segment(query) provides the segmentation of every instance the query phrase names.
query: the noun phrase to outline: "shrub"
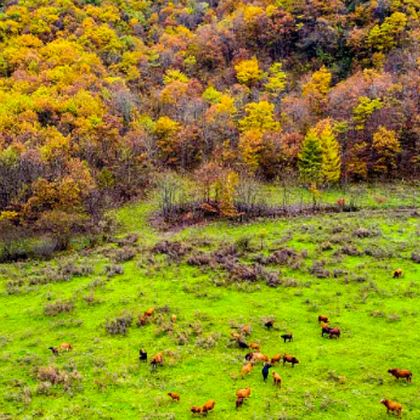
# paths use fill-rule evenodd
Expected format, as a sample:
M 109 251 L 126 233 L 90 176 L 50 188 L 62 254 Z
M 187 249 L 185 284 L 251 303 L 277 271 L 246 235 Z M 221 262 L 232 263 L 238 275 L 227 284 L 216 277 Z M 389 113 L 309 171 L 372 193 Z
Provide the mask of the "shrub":
M 23 287 L 25 283 L 24 283 L 23 279 L 17 279 L 15 280 L 9 280 L 6 284 L 6 290 L 7 294 L 12 295 L 18 294 L 22 292 L 22 287 Z
M 153 247 L 152 252 L 160 254 L 164 254 L 170 257 L 175 260 L 178 260 L 192 249 L 188 246 L 187 246 L 180 242 L 174 242 L 164 241 L 160 242 Z
M 106 283 L 104 280 L 100 279 L 95 279 L 88 284 L 88 288 L 97 288 L 104 287 Z
M 371 248 L 370 247 L 365 249 L 364 251 L 365 255 L 370 256 L 376 258 L 389 258 L 393 256 L 393 253 L 387 250 L 375 246 Z
M 39 383 L 36 389 L 36 393 L 39 395 L 43 395 L 47 396 L 51 394 L 51 389 L 52 385 L 51 382 L 45 381 Z
M 172 323 L 168 321 L 162 321 L 158 326 L 155 331 L 155 335 L 156 337 L 160 337 L 172 333 L 174 327 Z
M 369 229 L 362 227 L 360 227 L 353 232 L 354 236 L 358 237 L 359 238 L 364 238 L 377 236 L 381 233 L 377 230 Z
M 289 265 L 296 262 L 300 257 L 300 256 L 294 249 L 290 248 L 284 248 L 274 252 L 269 258 L 268 256 L 267 262 L 270 264 Z
M 99 303 L 99 302 L 95 297 L 93 293 L 91 293 L 89 294 L 84 296 L 83 298 L 85 302 L 89 305 L 94 305 Z
M 200 252 L 191 256 L 187 261 L 189 265 L 201 267 L 202 266 L 209 266 L 212 260 L 210 255 L 205 253 Z
M 284 281 L 282 283 L 284 287 L 298 287 L 299 285 L 299 284 L 296 279 L 290 278 L 286 278 L 288 279 L 284 279 Z
M 61 313 L 67 313 L 71 312 L 74 308 L 74 303 L 70 301 L 57 301 L 46 305 L 44 309 L 44 314 L 48 316 L 56 316 Z
M 336 278 L 344 276 L 348 274 L 349 273 L 345 270 L 339 269 L 335 269 L 334 268 L 333 273 L 334 278 Z
M 202 335 L 203 331 L 202 325 L 200 321 L 193 321 L 189 326 L 191 329 L 191 333 L 196 336 Z
M 124 270 L 122 266 L 118 265 L 109 265 L 105 266 L 105 273 L 109 279 L 110 278 L 113 277 L 117 275 L 122 275 L 124 272 Z
M 333 247 L 331 243 L 327 241 L 328 242 L 325 242 L 321 243 L 319 247 L 321 251 L 328 251 L 333 249 Z
M 350 256 L 357 256 L 361 255 L 361 253 L 355 246 L 351 245 L 346 245 L 341 248 L 340 253 Z
M 37 392 L 44 393 L 49 392 L 51 385 L 63 385 L 66 390 L 70 389 L 73 385 L 81 381 L 82 377 L 80 373 L 75 369 L 73 369 L 69 372 L 65 370 L 62 370 L 55 366 L 50 365 L 37 368 L 37 379 L 41 383 L 38 387 Z
M 322 261 L 315 261 L 312 266 L 309 270 L 311 274 L 312 274 L 318 278 L 327 278 L 331 275 L 330 271 L 324 268 L 326 262 Z
M 328 373 L 327 380 L 341 384 L 347 383 L 346 382 L 346 377 L 341 375 L 336 375 L 338 374 L 334 371 L 329 371 Z
M 370 313 L 371 318 L 372 317 L 377 318 L 381 318 L 385 317 L 385 316 L 384 312 L 377 310 L 375 310 Z
M 127 314 L 116 318 L 112 320 L 107 321 L 105 325 L 106 332 L 111 335 L 126 335 L 130 326 L 131 326 L 133 321 L 133 317 L 131 315 Z
M 115 242 L 119 247 L 129 246 L 132 245 L 136 244 L 139 238 L 138 234 L 134 233 L 131 233 L 120 239 L 116 239 Z
M 136 256 L 137 252 L 137 250 L 133 247 L 128 246 L 124 246 L 123 248 L 116 250 L 114 254 L 113 255 L 113 260 L 117 263 L 125 262 L 131 260 Z
M 65 278 L 78 277 L 82 277 L 87 276 L 93 272 L 93 268 L 89 265 L 84 265 L 76 264 L 73 262 L 67 262 L 58 269 L 59 273 Z
M 414 262 L 419 264 L 420 262 L 420 253 L 413 252 L 411 255 L 412 262 L 413 260 Z
M 177 345 L 184 345 L 188 344 L 189 340 L 189 338 L 188 333 L 184 331 L 181 331 L 176 333 L 174 338 L 176 342 Z
M 32 248 L 32 253 L 34 257 L 38 258 L 49 259 L 52 257 L 54 253 L 57 249 L 57 243 L 54 239 L 50 238 L 41 238 L 41 240 L 34 244 Z
M 265 279 L 267 286 L 275 288 L 282 284 L 282 280 L 280 278 L 278 273 L 267 273 L 265 277 Z
M 204 349 L 209 349 L 213 348 L 217 345 L 217 341 L 221 338 L 219 333 L 212 333 L 214 334 L 210 334 L 207 336 L 202 336 L 197 338 L 195 343 L 197 347 L 200 347 Z
M 251 248 L 251 238 L 248 236 L 243 236 L 237 240 L 234 245 L 238 251 L 242 253 L 250 250 Z
M 401 319 L 400 315 L 399 315 L 395 313 L 387 315 L 387 318 L 386 318 L 388 322 L 392 323 L 393 322 L 399 322 Z

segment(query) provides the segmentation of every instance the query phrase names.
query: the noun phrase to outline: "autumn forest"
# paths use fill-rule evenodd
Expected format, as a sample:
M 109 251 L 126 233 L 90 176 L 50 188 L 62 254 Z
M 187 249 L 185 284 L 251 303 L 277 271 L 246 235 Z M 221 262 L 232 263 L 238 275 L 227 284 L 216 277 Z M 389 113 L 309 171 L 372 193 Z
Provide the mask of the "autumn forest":
M 5 0 L 0 7 L 0 230 L 3 238 L 25 232 L 47 231 L 62 237 L 71 232 L 97 228 L 103 210 L 145 194 L 167 170 L 234 188 L 237 179 L 246 177 L 268 182 L 286 176 L 315 191 L 338 184 L 415 178 L 419 172 L 420 123 L 419 116 L 419 3 L 415 0 L 295 0 L 204 0 L 112 0 Z

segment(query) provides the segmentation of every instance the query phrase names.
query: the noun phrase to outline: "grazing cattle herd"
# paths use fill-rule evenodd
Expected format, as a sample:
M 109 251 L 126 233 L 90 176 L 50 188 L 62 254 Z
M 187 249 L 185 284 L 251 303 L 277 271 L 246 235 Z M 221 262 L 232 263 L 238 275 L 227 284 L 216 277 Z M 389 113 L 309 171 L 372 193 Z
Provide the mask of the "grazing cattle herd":
M 259 363 L 263 363 L 262 372 L 263 381 L 266 382 L 271 368 L 282 361 L 283 367 L 287 362 L 292 368 L 300 362 L 296 357 L 289 354 L 276 354 L 270 358 L 260 351 L 261 345 L 255 342 L 247 343 L 245 337 L 251 336 L 251 326 L 247 324 L 242 326 L 236 331 L 231 331 L 231 341 L 237 345 L 240 349 L 249 349 L 253 350 L 244 356 L 245 362 L 241 368 L 240 375 L 243 378 L 251 373 L 255 365 Z M 318 322 L 321 328 L 321 337 L 327 335 L 330 339 L 334 338 L 339 340 L 341 333 L 340 327 L 329 327 L 329 318 L 324 315 L 318 315 Z M 191 414 L 206 415 L 214 409 L 216 402 L 211 399 L 202 405 L 195 405 L 190 408 Z M 388 373 L 396 378 L 396 380 L 405 379 L 408 384 L 412 382 L 412 372 L 406 369 L 393 368 L 388 370 Z M 398 402 L 387 399 L 383 399 L 379 402 L 386 407 L 388 413 L 392 413 L 400 417 L 402 411 L 402 405 Z M 251 395 L 251 387 L 236 390 L 236 400 L 234 404 L 238 410 Z M 48 348 L 54 356 L 58 356 L 63 352 L 68 352 L 73 349 L 72 345 L 65 342 L 56 347 L 52 346 Z M 150 359 L 152 371 L 156 369 L 164 364 L 164 352 L 159 352 Z M 148 308 L 139 318 L 138 325 L 143 325 L 151 320 L 155 312 L 155 308 Z M 282 379 L 278 372 L 272 372 L 273 381 L 273 385 L 279 388 L 282 388 Z M 147 362 L 148 358 L 147 352 L 142 347 L 139 351 L 139 360 L 142 362 Z M 180 393 L 171 391 L 166 394 L 174 401 L 180 402 Z M 280 336 L 284 343 L 293 341 L 293 334 L 289 332 Z M 273 329 L 275 320 L 271 319 L 263 322 L 263 325 L 269 330 Z M 402 276 L 402 269 L 396 269 L 393 274 L 394 278 Z M 176 322 L 176 315 L 171 315 L 171 322 Z

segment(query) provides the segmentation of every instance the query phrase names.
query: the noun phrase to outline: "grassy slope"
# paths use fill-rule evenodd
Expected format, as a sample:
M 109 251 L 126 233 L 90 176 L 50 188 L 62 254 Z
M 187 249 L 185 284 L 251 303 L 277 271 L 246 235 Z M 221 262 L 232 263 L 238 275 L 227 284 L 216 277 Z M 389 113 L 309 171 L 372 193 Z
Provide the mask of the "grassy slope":
M 242 226 L 220 223 L 187 229 L 171 235 L 157 233 L 145 224 L 151 205 L 131 205 L 119 211 L 116 216 L 123 225 L 122 231 L 138 231 L 141 236 L 139 243 L 144 250 L 134 260 L 124 264 L 125 273 L 95 287 L 91 281 L 105 278 L 102 274 L 104 265 L 108 262 L 99 249 L 80 261 L 94 267 L 94 273 L 88 277 L 24 289 L 23 294 L 7 295 L 3 290 L 0 296 L 0 379 L 0 417 L 91 418 L 189 418 L 189 406 L 214 398 L 217 403 L 213 418 L 311 418 L 315 419 L 352 418 L 386 419 L 385 410 L 378 402 L 383 396 L 403 402 L 405 418 L 420 419 L 419 377 L 420 367 L 418 344 L 419 267 L 408 258 L 418 244 L 418 219 L 384 212 L 302 218 L 285 221 L 258 222 Z M 205 250 L 249 236 L 257 254 L 261 236 L 266 234 L 263 253 L 285 245 L 310 252 L 301 269 L 280 268 L 284 277 L 297 279 L 298 287 L 269 288 L 262 283 L 220 286 L 225 276 L 220 272 L 204 272 L 185 263 L 173 264 L 160 255 L 149 261 L 147 248 L 162 236 L 198 244 Z M 196 337 L 191 335 L 187 345 L 178 346 L 174 338 L 160 332 L 155 324 L 139 329 L 133 325 L 126 337 L 106 336 L 103 325 L 105 320 L 127 312 L 137 314 L 152 305 L 157 307 L 167 305 L 178 317 L 175 331 L 187 331 L 189 323 L 200 322 L 204 337 L 220 332 L 215 348 L 205 349 L 196 345 Z M 252 339 L 262 342 L 262 350 L 270 355 L 286 351 L 297 356 L 302 363 L 295 368 L 276 366 L 284 381 L 282 390 L 276 390 L 270 382 L 263 384 L 259 365 L 246 380 L 238 378 L 244 351 L 227 347 L 231 321 L 253 324 Z M 79 386 L 69 392 L 55 385 L 48 396 L 37 395 L 36 367 L 55 363 L 64 369 L 75 365 L 84 378 Z M 333 257 L 333 252 L 349 240 L 361 250 L 379 248 L 392 252 L 393 257 L 383 259 L 366 256 L 346 256 L 340 261 Z M 328 268 L 343 268 L 350 271 L 349 283 L 343 279 L 318 279 L 307 272 L 313 260 L 326 259 Z M 165 366 L 152 373 L 149 366 L 137 362 L 137 351 L 141 345 L 152 354 L 164 349 L 174 351 Z M 344 332 L 340 340 L 321 339 L 316 319 L 318 313 L 327 313 Z M 47 318 L 42 311 L 47 302 L 71 297 L 76 303 L 74 312 Z M 2 267 L 2 284 L 15 272 L 25 279 L 45 263 L 30 263 Z M 397 383 L 385 373 L 389 367 L 406 367 L 414 372 L 414 384 Z M 234 408 L 234 390 L 247 385 L 252 387 L 253 395 L 237 413 Z M 74 351 L 55 359 L 46 348 L 63 341 L 73 342 Z M 345 228 L 339 235 L 342 244 L 333 244 L 333 250 L 319 251 L 319 244 L 332 239 L 331 228 L 339 225 Z M 356 239 L 352 233 L 359 226 L 382 231 L 379 237 Z M 270 333 L 261 326 L 261 318 L 274 315 L 279 329 Z M 285 345 L 279 339 L 280 331 L 294 331 L 295 341 Z M 181 392 L 181 403 L 172 403 L 165 394 L 171 390 Z M 392 270 L 401 265 L 406 273 L 402 279 L 392 279 Z M 99 304 L 89 306 L 82 298 L 92 292 Z M 365 282 L 356 281 L 357 276 L 364 276 Z M 380 316 L 371 316 L 374 311 Z

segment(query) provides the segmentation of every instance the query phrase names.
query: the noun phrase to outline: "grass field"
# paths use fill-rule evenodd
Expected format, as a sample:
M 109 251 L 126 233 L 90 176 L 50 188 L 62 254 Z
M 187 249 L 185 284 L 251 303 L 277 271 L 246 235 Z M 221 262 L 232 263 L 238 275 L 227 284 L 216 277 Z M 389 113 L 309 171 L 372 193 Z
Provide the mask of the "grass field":
M 140 236 L 136 244 L 108 244 L 85 252 L 64 254 L 51 261 L 32 261 L 0 266 L 0 380 L 0 419 L 65 418 L 171 419 L 191 418 L 190 407 L 214 398 L 216 406 L 209 419 L 387 419 L 386 408 L 378 402 L 383 397 L 403 403 L 403 418 L 420 419 L 419 289 L 420 279 L 419 264 L 414 261 L 420 252 L 418 214 L 411 209 L 397 209 L 395 203 L 404 201 L 382 191 L 377 199 L 372 191 L 365 194 L 364 202 L 377 204 L 358 212 L 282 220 L 257 221 L 242 226 L 221 222 L 170 232 L 157 232 L 146 223 L 154 204 L 134 204 L 114 212 L 114 216 L 120 223 L 120 237 L 133 232 Z M 297 357 L 301 363 L 294 367 L 278 365 L 272 368 L 283 377 L 282 389 L 274 388 L 271 377 L 264 384 L 259 363 L 244 380 L 239 375 L 246 351 L 232 344 L 229 333 L 242 324 L 252 325 L 252 335 L 245 340 L 260 342 L 263 352 L 270 355 L 287 352 Z M 340 340 L 321 338 L 317 317 L 326 314 L 343 331 Z M 105 329 L 106 322 L 121 316 L 134 319 L 125 335 L 110 335 Z M 150 365 L 138 361 L 138 351 L 141 346 L 151 355 L 164 351 L 164 365 L 152 371 Z M 398 382 L 386 372 L 393 367 L 407 368 L 413 372 L 413 383 Z M 235 410 L 235 390 L 250 385 L 253 394 L 239 410 Z M 39 376 L 41 367 L 54 366 L 62 373 L 55 384 Z M 136 317 L 153 305 L 157 313 L 148 325 L 136 327 Z M 155 244 L 165 240 L 179 244 L 169 256 L 153 249 Z M 55 357 L 47 348 L 63 342 L 72 342 L 73 350 Z M 400 190 L 406 198 L 405 206 L 416 205 L 414 191 Z M 284 344 L 279 336 L 288 330 L 294 333 L 294 342 Z M 241 274 L 246 267 L 257 272 L 256 278 L 245 280 Z M 262 322 L 272 316 L 275 320 L 275 330 L 265 329 Z M 166 395 L 170 390 L 181 393 L 181 402 L 174 402 Z M 401 278 L 393 279 L 392 272 L 400 266 L 405 273 Z M 277 252 L 287 256 L 286 261 L 269 258 Z M 217 262 L 228 255 L 233 268 Z M 123 274 L 105 275 L 108 270 L 123 269 Z M 193 257 L 210 261 L 197 267 Z M 279 279 L 270 288 L 267 278 Z M 178 316 L 175 324 L 169 320 L 172 314 Z

